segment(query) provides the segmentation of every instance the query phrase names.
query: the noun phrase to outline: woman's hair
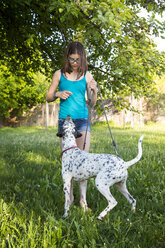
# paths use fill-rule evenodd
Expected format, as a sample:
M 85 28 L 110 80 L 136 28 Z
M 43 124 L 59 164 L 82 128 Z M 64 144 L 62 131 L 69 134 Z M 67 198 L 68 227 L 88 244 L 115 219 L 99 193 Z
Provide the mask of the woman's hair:
M 88 69 L 88 67 L 86 55 L 85 50 L 83 46 L 80 42 L 71 42 L 68 46 L 66 50 L 65 57 L 64 67 L 62 71 L 65 75 L 66 73 L 66 72 L 70 74 L 72 71 L 72 69 L 69 61 L 68 60 L 69 56 L 72 54 L 78 54 L 80 56 L 80 60 L 78 70 L 77 80 L 78 79 L 83 75 L 85 74 Z

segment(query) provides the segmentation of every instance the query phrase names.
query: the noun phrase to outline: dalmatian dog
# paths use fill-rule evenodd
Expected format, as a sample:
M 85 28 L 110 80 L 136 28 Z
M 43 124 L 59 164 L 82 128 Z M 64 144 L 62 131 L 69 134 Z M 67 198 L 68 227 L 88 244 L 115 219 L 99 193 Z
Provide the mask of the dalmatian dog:
M 130 161 L 126 162 L 117 156 L 108 154 L 99 154 L 89 153 L 79 149 L 76 145 L 76 138 L 80 137 L 81 133 L 77 132 L 74 124 L 70 116 L 68 116 L 65 121 L 63 127 L 57 134 L 57 136 L 62 137 L 62 146 L 63 150 L 62 154 L 62 176 L 64 185 L 65 203 L 65 208 L 64 217 L 68 216 L 71 203 L 71 191 L 72 179 L 80 182 L 88 179 L 92 177 L 95 177 L 96 186 L 100 193 L 106 198 L 108 202 L 108 206 L 99 214 L 98 219 L 101 220 L 105 217 L 107 213 L 117 205 L 117 202 L 110 192 L 110 188 L 113 184 L 122 193 L 132 206 L 132 210 L 135 210 L 136 205 L 136 201 L 131 195 L 128 191 L 126 185 L 127 176 L 128 176 L 127 168 L 139 161 L 142 155 L 142 148 L 141 144 L 143 139 L 143 136 L 140 137 L 138 144 L 138 153 L 137 157 Z M 87 210 L 86 193 L 82 191 L 82 196 L 83 200 L 82 205 Z

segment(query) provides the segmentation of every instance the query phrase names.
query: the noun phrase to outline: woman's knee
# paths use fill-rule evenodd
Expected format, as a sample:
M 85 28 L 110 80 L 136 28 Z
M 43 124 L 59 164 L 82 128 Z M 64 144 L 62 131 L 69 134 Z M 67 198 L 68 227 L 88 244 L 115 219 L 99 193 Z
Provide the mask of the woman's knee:
M 89 130 L 86 134 L 86 131 L 83 131 L 81 132 L 82 134 L 81 138 L 79 138 L 75 141 L 77 142 L 77 146 L 82 150 L 89 152 L 90 144 L 90 134 Z M 85 148 L 84 146 L 85 144 Z

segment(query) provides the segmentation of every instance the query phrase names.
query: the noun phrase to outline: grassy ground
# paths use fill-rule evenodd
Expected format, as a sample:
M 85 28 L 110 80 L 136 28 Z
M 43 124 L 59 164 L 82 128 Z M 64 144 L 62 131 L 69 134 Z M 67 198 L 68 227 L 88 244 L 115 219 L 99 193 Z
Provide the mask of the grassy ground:
M 144 134 L 143 147 L 143 157 L 137 164 L 129 168 L 129 177 L 127 183 L 128 189 L 137 201 L 137 211 L 133 214 L 129 204 L 123 196 L 112 187 L 111 192 L 117 200 L 118 204 L 106 217 L 101 223 L 95 217 L 106 207 L 107 203 L 103 196 L 96 190 L 93 179 L 88 180 L 88 186 L 87 199 L 90 210 L 86 214 L 79 206 L 79 193 L 77 183 L 74 183 L 75 203 L 71 208 L 70 215 L 65 219 L 62 218 L 64 206 L 63 184 L 61 176 L 61 161 L 57 158 L 60 153 L 58 139 L 56 136 L 56 130 L 52 128 L 47 131 L 38 127 L 22 128 L 5 128 L 0 130 L 0 247 L 5 248 L 9 247 L 16 248 L 55 248 L 66 247 L 85 248 L 89 247 L 120 248 L 159 248 L 164 247 L 163 241 L 164 211 L 163 201 L 165 152 L 165 126 L 157 125 L 150 125 L 140 129 L 137 127 L 133 130 L 128 127 L 124 129 L 112 127 L 112 131 L 120 153 L 122 158 L 127 161 L 135 157 L 137 153 L 137 143 L 141 134 Z M 99 123 L 92 126 L 91 152 L 102 153 L 114 153 L 106 123 Z

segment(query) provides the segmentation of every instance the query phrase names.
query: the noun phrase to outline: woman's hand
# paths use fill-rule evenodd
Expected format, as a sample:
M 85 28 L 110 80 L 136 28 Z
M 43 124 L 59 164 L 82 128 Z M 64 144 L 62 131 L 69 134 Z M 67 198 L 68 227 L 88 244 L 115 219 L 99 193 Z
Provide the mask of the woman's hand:
M 95 80 L 93 79 L 89 82 L 89 86 L 88 86 L 92 91 L 96 92 L 97 90 L 97 84 Z
M 68 91 L 60 91 L 56 93 L 56 96 L 64 100 L 66 100 L 71 94 L 72 96 L 72 92 Z
M 88 95 L 88 99 L 92 100 L 91 101 L 92 106 L 95 106 L 97 101 L 97 83 L 96 82 L 93 78 L 89 81 L 88 86 L 88 90 L 89 88 Z

